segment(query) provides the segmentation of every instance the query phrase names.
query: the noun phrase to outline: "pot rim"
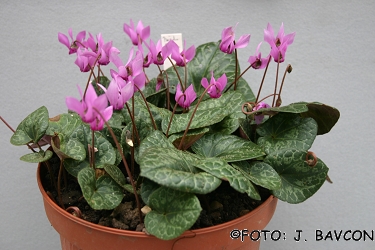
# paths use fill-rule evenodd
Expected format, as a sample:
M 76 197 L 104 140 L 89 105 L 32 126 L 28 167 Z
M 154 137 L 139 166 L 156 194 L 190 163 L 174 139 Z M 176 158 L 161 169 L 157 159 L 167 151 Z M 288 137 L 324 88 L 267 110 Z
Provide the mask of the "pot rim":
M 45 191 L 40 178 L 40 173 L 41 165 L 39 162 L 37 170 L 37 181 L 39 189 L 42 195 L 44 201 L 46 202 L 52 207 L 60 214 L 70 220 L 81 225 L 103 232 L 106 232 L 119 235 L 145 238 L 150 237 L 156 237 L 152 235 L 147 235 L 146 233 L 129 230 L 118 229 L 104 226 L 93 223 L 80 218 L 75 216 L 68 212 L 63 209 L 56 204 Z M 266 207 L 272 202 L 277 202 L 277 198 L 271 194 L 265 201 L 253 210 L 248 213 L 233 220 L 220 224 L 204 228 L 189 230 L 187 230 L 177 238 L 186 237 L 191 237 L 192 235 L 209 233 L 225 227 L 230 227 L 235 225 L 241 222 L 257 215 L 262 209 Z

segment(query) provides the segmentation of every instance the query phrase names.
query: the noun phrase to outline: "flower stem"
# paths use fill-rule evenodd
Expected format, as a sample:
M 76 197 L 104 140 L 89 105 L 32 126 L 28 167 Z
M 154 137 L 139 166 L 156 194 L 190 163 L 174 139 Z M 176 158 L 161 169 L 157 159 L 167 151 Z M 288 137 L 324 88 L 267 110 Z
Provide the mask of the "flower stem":
M 235 79 L 224 92 L 225 93 L 230 89 L 232 85 L 236 84 L 234 83 L 236 82 L 250 69 L 255 63 L 255 62 L 249 66 Z
M 292 68 L 290 64 L 289 63 L 284 72 L 284 73 L 281 84 L 278 95 L 278 101 L 275 103 L 278 104 L 279 99 L 281 102 L 281 94 L 282 90 L 286 75 L 287 72 L 290 73 Z
M 83 96 L 83 100 L 84 99 L 87 91 L 88 86 L 90 82 L 91 77 L 94 75 L 95 80 L 96 78 L 94 71 L 94 67 L 93 67 L 90 65 L 89 64 L 90 68 L 90 73 L 86 86 Z M 96 57 L 96 60 L 93 65 L 97 65 L 96 64 L 100 58 L 101 55 L 98 55 L 97 59 Z
M 264 81 L 268 68 L 269 65 L 272 57 L 270 55 L 268 61 L 268 62 L 263 75 L 260 87 L 259 88 L 258 93 L 256 99 L 255 103 L 256 102 L 257 103 L 259 99 L 260 93 L 263 86 Z
M 58 176 L 57 190 L 59 202 L 61 207 L 64 209 L 65 209 L 65 207 L 63 203 L 61 191 L 61 177 L 63 170 L 63 160 L 60 160 L 60 164 Z
M 118 151 L 120 154 L 127 173 L 129 177 L 130 183 L 133 189 L 133 190 L 136 200 L 139 216 L 140 222 L 142 223 L 143 221 L 140 202 L 139 199 L 135 184 L 128 165 L 124 155 L 121 147 L 112 129 L 107 121 L 105 121 L 105 119 L 103 115 L 94 107 L 94 109 L 101 117 L 104 120 L 107 127 L 114 141 Z
M 90 160 L 92 164 L 92 168 L 95 169 L 95 137 L 94 130 L 91 130 L 92 138 L 91 137 L 92 141 L 91 154 L 91 160 Z
M 192 113 L 191 117 L 187 126 L 181 139 L 180 143 L 178 147 L 179 150 L 181 150 L 183 143 L 189 129 L 193 119 L 198 107 L 202 100 L 204 96 L 208 91 L 210 87 L 214 85 L 215 84 L 210 84 L 204 91 L 200 97 L 200 98 L 197 103 Z
M 131 119 L 133 128 L 135 128 L 134 131 L 136 135 L 138 143 L 139 146 L 140 142 L 140 139 L 138 131 L 136 127 L 135 120 L 135 119 L 127 103 L 125 103 L 125 105 L 127 109 Z
M 167 104 L 166 102 L 166 107 L 169 111 L 170 107 L 170 103 L 169 86 L 169 82 L 168 75 L 166 70 L 161 70 L 160 66 L 158 64 L 157 66 L 158 68 L 161 76 L 162 76 L 164 72 L 166 76 L 166 85 L 165 83 L 166 91 L 166 98 Z M 164 79 L 163 77 L 163 81 L 164 83 Z
M 173 62 L 170 58 L 169 56 L 168 58 L 170 62 L 171 62 L 172 66 L 174 69 L 178 78 L 182 88 L 182 92 L 185 92 L 184 86 L 183 86 L 181 78 L 174 63 Z
M 280 63 L 278 58 L 277 66 L 276 75 L 275 85 L 274 94 L 272 105 L 272 107 L 274 107 L 276 94 L 278 81 L 279 67 Z
M 238 58 L 237 49 L 235 49 L 235 77 L 234 86 L 234 90 L 236 90 L 237 84 L 237 79 L 238 81 L 237 77 L 238 71 L 237 73 L 238 69 Z M 246 72 L 245 70 L 244 72 Z
M 170 126 L 172 122 L 176 109 L 178 105 L 178 101 L 177 101 L 173 109 L 170 120 L 168 126 L 166 133 L 166 137 L 168 137 L 168 133 L 169 133 Z M 184 96 L 182 95 L 181 95 L 178 100 Z
M 137 85 L 133 85 L 139 90 L 139 92 L 143 99 L 149 113 L 151 121 L 152 121 L 153 126 L 156 131 L 157 129 L 157 127 L 152 114 L 150 108 L 146 99 L 142 92 Z M 134 101 L 133 103 L 133 113 L 134 111 Z

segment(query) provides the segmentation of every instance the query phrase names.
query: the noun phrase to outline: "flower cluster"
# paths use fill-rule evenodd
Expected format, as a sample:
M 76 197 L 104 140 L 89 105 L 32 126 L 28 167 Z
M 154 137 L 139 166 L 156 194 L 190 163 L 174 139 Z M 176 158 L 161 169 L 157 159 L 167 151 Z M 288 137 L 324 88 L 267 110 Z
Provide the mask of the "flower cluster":
M 58 40 L 68 48 L 69 54 L 77 54 L 75 63 L 82 72 L 92 71 L 96 67 L 106 65 L 112 62 L 119 71 L 111 70 L 112 79 L 107 89 L 99 83 L 98 85 L 104 92 L 111 107 L 105 107 L 104 96 L 98 97 L 92 87 L 88 87 L 83 96 L 79 88 L 82 100 L 81 104 L 77 99 L 68 96 L 66 103 L 69 109 L 78 113 L 84 122 L 90 123 L 93 130 L 102 130 L 104 121 L 110 120 L 111 115 L 110 109 L 121 110 L 129 99 L 133 96 L 135 92 L 144 88 L 147 83 L 147 79 L 143 69 L 153 64 L 158 66 L 163 64 L 165 60 L 174 60 L 177 66 L 183 67 L 195 57 L 195 45 L 185 49 L 185 40 L 182 51 L 172 39 L 165 45 L 161 46 L 161 40 L 155 42 L 151 39 L 147 40 L 150 36 L 150 26 L 144 27 L 141 20 L 136 27 L 131 19 L 129 25 L 125 22 L 123 29 L 138 50 L 134 53 L 134 47 L 130 51 L 128 61 L 124 64 L 119 56 L 120 51 L 112 45 L 112 41 L 105 43 L 100 32 L 95 38 L 90 32 L 86 40 L 86 31 L 81 31 L 74 39 L 72 29 L 68 31 L 69 37 L 62 33 L 58 33 Z M 295 32 L 284 36 L 284 28 L 282 24 L 276 38 L 270 23 L 264 31 L 264 39 L 271 47 L 270 54 L 263 58 L 259 51 L 262 41 L 258 46 L 254 55 L 250 56 L 248 61 L 253 69 L 264 69 L 269 62 L 271 55 L 277 63 L 285 61 L 285 54 L 289 45 L 293 43 Z M 223 29 L 219 48 L 223 53 L 232 54 L 236 49 L 246 47 L 250 41 L 250 34 L 245 34 L 235 41 L 235 27 L 230 26 Z M 202 78 L 201 83 L 211 98 L 219 98 L 227 85 L 227 77 L 224 73 L 216 81 L 212 70 L 210 82 L 206 78 Z M 185 87 L 181 83 L 177 85 L 175 99 L 177 104 L 187 110 L 196 98 L 196 93 L 192 85 Z M 268 104 L 256 104 L 253 110 L 270 107 Z M 164 82 L 162 78 L 156 85 L 156 90 L 159 90 Z M 263 116 L 259 114 L 255 120 L 260 125 Z M 102 105 L 94 104 L 94 100 Z

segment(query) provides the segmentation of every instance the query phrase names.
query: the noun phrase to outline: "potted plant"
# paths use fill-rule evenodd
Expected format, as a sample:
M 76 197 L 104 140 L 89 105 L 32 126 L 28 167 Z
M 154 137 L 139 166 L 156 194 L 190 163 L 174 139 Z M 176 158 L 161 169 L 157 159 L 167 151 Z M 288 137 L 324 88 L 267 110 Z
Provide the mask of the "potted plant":
M 137 249 L 165 248 L 188 249 L 203 243 L 214 250 L 220 247 L 231 249 L 248 248 L 251 243 L 258 249 L 260 232 L 271 218 L 278 199 L 291 203 L 300 203 L 312 196 L 328 178 L 328 167 L 310 149 L 316 136 L 328 133 L 339 118 L 339 110 L 318 102 L 309 103 L 301 101 L 282 106 L 281 95 L 286 75 L 292 71 L 290 64 L 283 68 L 288 46 L 293 43 L 295 33 L 285 35 L 283 24 L 275 37 L 270 23 L 264 31 L 264 39 L 271 49 L 267 57 L 262 57 L 259 44 L 254 55 L 249 57 L 247 68 L 241 72 L 236 50 L 248 45 L 251 35 L 243 35 L 236 41 L 233 26 L 223 29 L 220 41 L 206 43 L 199 46 L 180 49 L 173 40 L 164 45 L 149 39 L 150 27 L 144 27 L 141 20 L 136 27 L 131 20 L 129 25 L 124 23 L 124 30 L 136 47 L 131 49 L 128 61 L 124 64 L 119 55 L 120 51 L 109 42 L 105 42 L 100 34 L 94 36 L 83 31 L 74 38 L 70 29 L 69 37 L 59 32 L 58 40 L 68 48 L 69 54 L 76 55 L 75 65 L 89 76 L 84 89 L 79 88 L 80 98 L 66 97 L 69 112 L 50 118 L 46 107 L 42 106 L 24 119 L 18 126 L 10 140 L 13 145 L 27 145 L 33 152 L 20 158 L 25 161 L 39 164 L 37 178 L 43 197 L 48 218 L 60 234 L 63 249 L 103 249 L 103 243 L 106 249 L 116 249 L 121 246 Z M 250 69 L 265 71 L 256 97 L 242 75 Z M 260 99 L 261 90 L 271 63 L 276 67 L 275 91 Z M 146 70 L 152 63 L 158 67 L 160 73 L 153 79 L 148 78 Z M 229 203 L 240 207 L 234 216 L 225 210 Z M 101 68 L 111 63 L 115 66 L 107 78 Z M 245 241 L 242 229 L 257 233 Z M 165 71 L 159 67 L 168 59 L 173 65 Z M 215 243 L 208 243 L 208 232 L 213 232 Z M 281 82 L 278 75 L 281 68 L 285 69 Z M 221 230 L 222 225 L 227 225 L 221 236 L 216 230 Z M 75 225 L 76 229 L 68 228 L 64 225 Z M 253 221 L 256 227 L 248 228 Z M 104 238 L 97 235 L 104 232 Z

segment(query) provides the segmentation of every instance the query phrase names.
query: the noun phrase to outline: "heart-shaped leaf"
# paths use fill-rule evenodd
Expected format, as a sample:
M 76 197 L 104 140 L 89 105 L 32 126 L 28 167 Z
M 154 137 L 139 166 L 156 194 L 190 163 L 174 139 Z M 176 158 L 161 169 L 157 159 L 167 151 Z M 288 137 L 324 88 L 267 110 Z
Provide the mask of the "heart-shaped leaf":
M 104 169 L 109 176 L 119 185 L 127 191 L 134 194 L 134 189 L 133 191 L 132 185 L 128 184 L 124 175 L 118 166 L 112 165 L 106 165 L 105 164 Z
M 67 140 L 65 140 L 65 135 L 63 134 L 58 134 L 54 136 L 53 135 L 51 142 L 52 147 L 54 151 L 58 156 L 61 160 L 65 160 L 67 158 L 71 158 L 78 161 L 83 161 L 86 157 L 86 153 L 84 145 L 77 140 L 73 139 Z
M 264 162 L 272 166 L 278 173 L 281 178 L 281 186 L 278 190 L 273 190 L 272 193 L 281 200 L 291 203 L 299 203 L 304 201 L 313 195 L 322 185 L 326 179 L 328 171 L 328 168 L 319 158 L 317 163 L 313 168 L 306 163 L 306 152 L 298 149 L 283 149 L 285 150 L 276 151 L 272 153 L 265 158 Z
M 43 137 L 48 127 L 48 118 L 49 116 L 47 108 L 44 105 L 27 116 L 18 126 L 15 132 L 11 137 L 10 142 L 14 145 L 18 146 L 27 144 L 31 142 L 36 143 Z
M 78 182 L 81 188 L 83 195 L 85 199 L 92 208 L 97 210 L 106 209 L 113 209 L 118 206 L 123 199 L 124 195 L 120 186 L 110 177 L 106 175 L 100 176 L 97 180 L 95 176 L 95 171 L 91 168 L 83 168 L 78 174 Z
M 148 232 L 158 238 L 165 240 L 169 240 L 175 238 L 183 233 L 184 231 L 189 229 L 195 222 L 199 216 L 202 209 L 198 198 L 193 194 L 182 192 L 164 187 L 160 187 L 149 196 L 149 205 L 152 210 L 145 216 L 145 225 Z
M 20 160 L 31 163 L 36 163 L 43 162 L 48 160 L 53 156 L 53 152 L 49 150 L 45 150 L 47 151 L 43 151 L 31 153 L 21 156 Z
M 262 146 L 267 154 L 283 149 L 288 148 L 292 148 L 304 150 L 308 150 L 311 146 L 316 137 L 317 131 L 317 124 L 314 119 L 310 118 L 301 118 L 299 114 L 280 113 L 270 118 L 257 129 L 257 133 L 261 136 L 258 140 L 258 145 Z

